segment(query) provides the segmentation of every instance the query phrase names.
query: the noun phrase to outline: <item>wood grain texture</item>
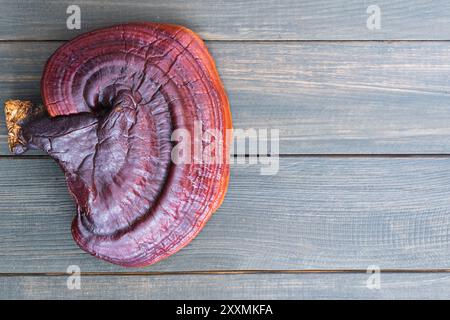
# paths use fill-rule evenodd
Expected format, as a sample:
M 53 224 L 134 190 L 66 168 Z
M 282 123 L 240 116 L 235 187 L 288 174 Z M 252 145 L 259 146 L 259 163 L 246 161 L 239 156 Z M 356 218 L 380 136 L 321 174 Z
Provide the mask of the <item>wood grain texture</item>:
M 111 0 L 92 1 L 80 0 L 76 2 L 81 8 L 81 30 L 67 30 L 66 21 L 69 16 L 66 12 L 68 6 L 75 3 L 69 0 L 26 1 L 22 0 L 0 0 L 0 39 L 5 40 L 29 39 L 38 40 L 64 40 L 92 29 L 130 21 L 149 21 L 182 24 L 199 33 L 204 39 L 225 40 L 338 40 L 434 39 L 445 40 L 450 39 L 450 3 L 445 0 L 377 0 L 376 2 L 355 0 L 254 0 L 250 1 L 232 0 L 195 0 L 187 1 L 179 0 L 163 1 L 137 0 L 133 1 Z M 368 18 L 367 7 L 374 4 L 381 8 L 381 30 L 368 30 L 366 23 Z
M 337 0 L 230 0 L 154 1 L 146 0 L 56 1 L 0 0 L 0 103 L 12 97 L 39 101 L 39 82 L 45 61 L 62 42 L 89 30 L 114 24 L 138 20 L 182 24 L 194 30 L 207 40 L 230 98 L 235 128 L 280 129 L 280 152 L 287 155 L 324 154 L 328 157 L 285 157 L 280 160 L 280 172 L 273 176 L 260 176 L 261 165 L 233 165 L 229 192 L 223 205 L 196 239 L 179 253 L 153 266 L 142 269 L 124 269 L 96 259 L 81 251 L 71 239 L 70 224 L 76 210 L 59 167 L 48 158 L 1 158 L 8 154 L 3 109 L 0 113 L 0 282 L 0 298 L 136 299 L 242 299 L 371 298 L 375 299 L 450 298 L 450 274 L 430 272 L 408 273 L 403 271 L 448 269 L 450 261 L 450 161 L 443 157 L 369 157 L 374 154 L 448 154 L 450 149 L 450 83 L 450 43 L 430 40 L 450 40 L 450 2 L 443 0 L 380 1 Z M 368 275 L 363 272 L 318 273 L 314 270 L 365 270 L 371 264 L 383 269 L 404 270 L 400 273 L 381 273 L 381 290 L 370 290 L 365 286 Z M 82 276 L 82 290 L 67 290 L 65 274 L 68 265 L 79 265 L 82 272 L 106 272 L 114 274 Z M 67 7 L 73 3 L 81 7 L 81 30 L 66 29 Z M 366 28 L 367 6 L 377 4 L 381 10 L 381 29 L 372 31 Z M 242 274 L 246 270 L 271 270 L 275 273 Z M 335 154 L 364 154 L 368 157 L 336 157 Z M 149 272 L 127 277 L 124 272 Z M 351 41 L 347 40 L 409 40 L 405 41 Z M 39 277 L 20 273 L 42 273 Z M 61 276 L 44 275 L 50 271 Z
M 223 205 L 213 216 L 201 233 L 192 243 L 175 255 L 153 266 L 138 271 L 245 270 L 269 269 L 276 270 L 353 269 L 364 270 L 370 265 L 377 265 L 383 269 L 415 269 L 448 268 L 450 261 L 450 214 L 450 163 L 448 159 L 362 158 L 282 158 L 278 175 L 261 177 L 258 165 L 233 165 L 229 191 Z M 80 265 L 82 272 L 121 272 L 135 270 L 118 267 L 96 259 L 81 251 L 71 239 L 70 226 L 75 209 L 66 189 L 63 176 L 56 164 L 47 159 L 23 159 L 4 159 L 0 160 L 0 261 L 0 273 L 25 272 L 65 272 L 69 265 Z
M 450 44 L 446 42 L 398 42 L 392 43 L 356 42 L 334 43 L 322 42 L 304 43 L 272 43 L 208 42 L 230 98 L 234 124 L 235 128 L 280 129 L 280 152 L 284 154 L 351 154 L 448 153 L 450 149 L 450 84 L 448 80 L 450 72 Z M 39 100 L 39 81 L 45 61 L 61 43 L 0 43 L 0 102 L 13 98 Z M 9 154 L 6 144 L 6 131 L 3 114 L 0 114 L 0 154 Z
M 81 290 L 68 290 L 67 285 L 67 276 L 61 276 L 41 277 L 29 276 L 0 277 L 0 291 L 3 299 L 362 299 L 450 299 L 450 275 L 446 273 L 431 273 L 427 274 L 407 273 L 381 273 L 380 277 L 381 285 L 380 289 L 368 289 L 366 283 L 369 275 L 364 273 L 322 274 L 289 274 L 215 275 L 129 276 L 125 277 L 115 276 L 81 276 Z M 173 313 L 177 310 L 167 310 Z

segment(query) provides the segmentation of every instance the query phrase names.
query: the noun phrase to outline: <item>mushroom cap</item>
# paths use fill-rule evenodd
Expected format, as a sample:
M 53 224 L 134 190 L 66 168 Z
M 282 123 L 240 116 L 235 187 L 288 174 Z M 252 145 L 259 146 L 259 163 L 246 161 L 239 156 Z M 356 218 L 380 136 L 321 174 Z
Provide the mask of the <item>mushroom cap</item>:
M 100 258 L 119 265 L 130 267 L 150 265 L 174 253 L 186 245 L 195 237 L 222 202 L 226 192 L 229 176 L 229 130 L 232 126 L 228 100 L 211 56 L 202 40 L 193 32 L 181 26 L 151 23 L 131 23 L 101 29 L 81 35 L 60 47 L 47 62 L 41 82 L 42 99 L 49 115 L 55 119 L 74 116 L 70 126 L 65 124 L 64 134 L 57 135 L 49 149 L 65 173 L 69 190 L 76 202 L 78 212 L 72 223 L 72 235 L 82 249 Z M 212 141 L 219 142 L 214 152 L 219 161 L 205 162 L 202 154 L 188 148 L 189 161 L 174 163 L 174 137 L 181 133 L 187 135 L 192 149 L 207 147 Z M 208 142 L 205 134 L 214 137 Z M 76 129 L 70 129 L 76 121 Z

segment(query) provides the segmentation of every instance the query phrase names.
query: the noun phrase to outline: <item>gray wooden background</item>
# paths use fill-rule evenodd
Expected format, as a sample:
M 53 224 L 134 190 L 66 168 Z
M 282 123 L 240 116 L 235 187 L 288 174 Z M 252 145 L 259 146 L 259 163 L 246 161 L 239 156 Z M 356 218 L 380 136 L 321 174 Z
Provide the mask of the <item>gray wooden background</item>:
M 81 30 L 68 30 L 66 9 L 73 1 L 20 1 L 0 0 L 0 102 L 13 98 L 39 100 L 39 80 L 45 61 L 58 46 L 80 33 L 121 22 L 150 21 L 182 24 L 196 31 L 204 38 L 214 57 L 230 98 L 235 128 L 274 128 L 280 130 L 280 172 L 273 176 L 261 176 L 258 165 L 233 165 L 229 190 L 225 202 L 195 240 L 179 253 L 153 266 L 141 269 L 125 269 L 98 260 L 79 250 L 71 238 L 70 225 L 75 211 L 60 169 L 46 156 L 36 151 L 18 158 L 8 154 L 3 111 L 0 117 L 0 298 L 147 298 L 151 299 L 242 298 L 450 298 L 450 2 L 445 0 L 375 0 L 296 0 L 214 1 L 196 0 L 156 1 L 142 0 L 76 1 L 81 9 Z M 381 8 L 381 30 L 368 30 L 366 8 L 373 3 Z M 66 268 L 78 264 L 82 273 L 80 290 L 68 290 Z M 366 269 L 373 264 L 381 268 L 380 289 L 368 289 Z

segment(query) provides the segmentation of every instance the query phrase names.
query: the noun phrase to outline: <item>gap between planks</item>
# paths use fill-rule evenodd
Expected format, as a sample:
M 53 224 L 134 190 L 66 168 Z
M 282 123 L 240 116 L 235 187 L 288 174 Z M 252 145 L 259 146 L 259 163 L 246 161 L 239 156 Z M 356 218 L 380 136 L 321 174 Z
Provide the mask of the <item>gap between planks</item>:
M 385 158 L 389 159 L 396 158 L 426 158 L 435 159 L 450 158 L 450 153 L 427 153 L 423 154 L 417 153 L 395 154 L 338 154 L 340 153 L 332 154 L 334 153 L 326 154 L 308 154 L 278 154 L 277 156 L 280 158 Z M 51 159 L 50 155 L 12 155 L 0 155 L 0 159 L 26 160 L 37 159 Z M 245 158 L 265 156 L 274 157 L 273 155 L 267 155 L 251 156 L 247 154 L 240 156 L 235 155 L 231 156 L 234 159 L 245 157 Z
M 369 271 L 362 269 L 327 269 L 305 270 L 284 270 L 280 269 L 278 270 L 217 270 L 195 271 L 174 271 L 162 272 L 154 271 L 146 272 L 147 271 L 138 272 L 81 272 L 80 276 L 163 276 L 210 275 L 244 275 L 277 274 L 361 274 L 361 273 L 365 274 Z M 0 277 L 54 277 L 67 276 L 69 273 L 61 272 L 51 272 L 45 273 L 23 272 L 21 273 L 0 273 Z M 450 269 L 381 269 L 379 273 L 398 273 L 450 273 Z
M 332 43 L 336 44 L 343 43 L 443 43 L 450 42 L 450 39 L 440 39 L 436 40 L 430 39 L 395 39 L 383 40 L 379 39 L 367 40 L 342 39 L 338 40 L 324 40 L 326 39 L 318 40 L 309 40 L 287 39 L 274 40 L 256 39 L 222 39 L 213 40 L 207 39 L 201 39 L 206 43 L 275 43 L 279 44 L 288 43 Z M 3 43 L 59 43 L 69 42 L 71 40 L 61 39 L 0 39 L 0 44 Z M 73 39 L 77 37 L 77 35 L 74 35 Z

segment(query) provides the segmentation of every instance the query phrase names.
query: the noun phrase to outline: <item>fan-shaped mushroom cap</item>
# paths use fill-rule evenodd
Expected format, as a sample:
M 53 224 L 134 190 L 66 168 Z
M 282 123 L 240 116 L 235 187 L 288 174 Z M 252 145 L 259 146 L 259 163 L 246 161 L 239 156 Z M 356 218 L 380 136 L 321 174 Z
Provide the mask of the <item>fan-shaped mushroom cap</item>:
M 124 266 L 142 266 L 151 264 L 178 251 L 195 237 L 215 210 L 220 206 L 225 194 L 229 177 L 227 129 L 231 129 L 231 117 L 227 98 L 213 61 L 201 39 L 191 31 L 183 27 L 163 24 L 133 23 L 106 28 L 84 34 L 61 46 L 47 62 L 41 82 L 42 97 L 46 112 L 34 112 L 32 117 L 21 124 L 21 138 L 23 147 L 39 147 L 48 152 L 64 170 L 69 189 L 77 204 L 78 213 L 72 224 L 73 237 L 80 247 L 99 258 Z M 178 130 L 189 133 L 190 145 L 206 146 L 209 142 L 195 133 L 199 125 L 201 133 L 215 131 L 221 147 L 216 150 L 222 161 L 204 164 L 196 153 L 189 163 L 173 163 L 173 134 Z

